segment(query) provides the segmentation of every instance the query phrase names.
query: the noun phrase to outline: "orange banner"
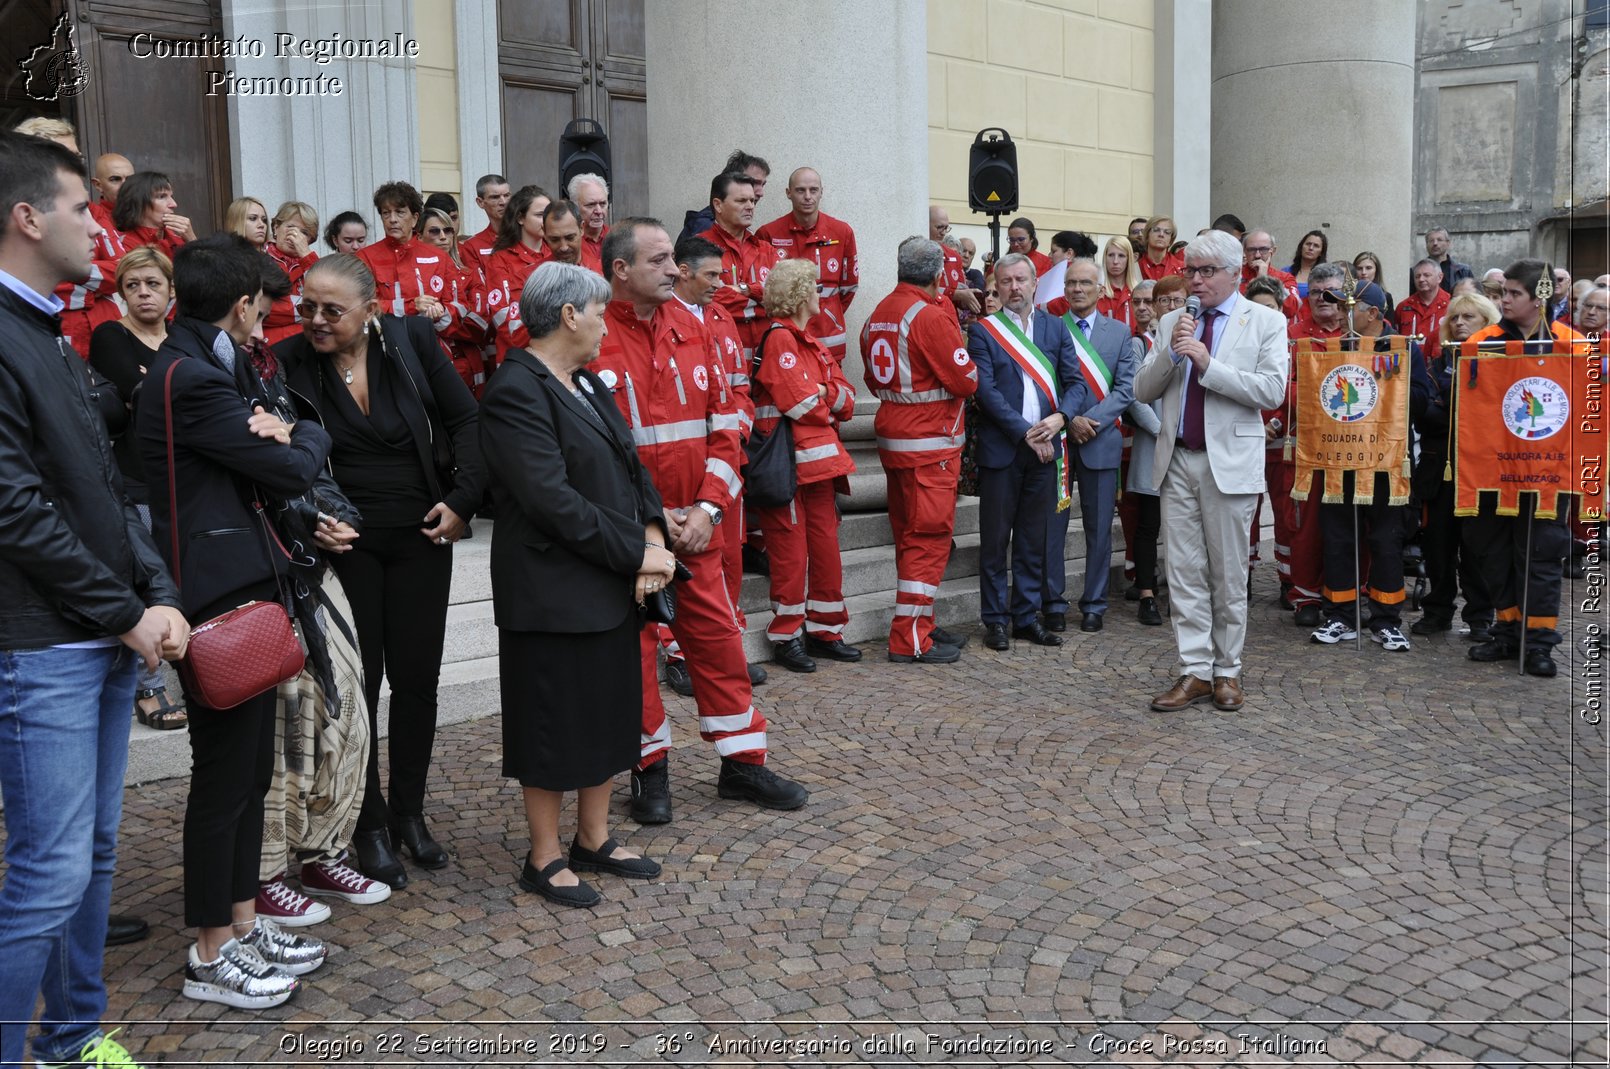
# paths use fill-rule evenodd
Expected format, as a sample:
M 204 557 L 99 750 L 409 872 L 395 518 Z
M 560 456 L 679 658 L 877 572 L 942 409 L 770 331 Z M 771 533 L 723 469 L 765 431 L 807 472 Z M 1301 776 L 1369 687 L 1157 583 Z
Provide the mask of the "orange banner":
M 1574 496 L 1580 499 L 1579 518 L 1594 521 L 1604 518 L 1604 476 L 1605 460 L 1604 357 L 1571 352 L 1564 345 L 1526 354 L 1517 341 L 1473 356 L 1461 354 L 1455 368 L 1455 414 L 1453 460 L 1456 516 L 1476 515 L 1482 493 L 1496 493 L 1498 514 L 1518 515 L 1523 492 L 1537 495 L 1536 516 L 1553 519 L 1569 506 L 1559 499 Z
M 1387 350 L 1344 351 L 1344 339 L 1301 339 L 1294 345 L 1291 370 L 1297 381 L 1297 399 L 1294 500 L 1307 500 L 1315 471 L 1323 473 L 1322 502 L 1343 503 L 1343 473 L 1355 472 L 1355 503 L 1374 504 L 1378 473 L 1386 476 L 1389 505 L 1408 504 L 1410 494 L 1409 417 L 1411 363 L 1408 339 L 1396 336 Z M 1345 344 L 1373 346 L 1375 340 L 1367 338 Z

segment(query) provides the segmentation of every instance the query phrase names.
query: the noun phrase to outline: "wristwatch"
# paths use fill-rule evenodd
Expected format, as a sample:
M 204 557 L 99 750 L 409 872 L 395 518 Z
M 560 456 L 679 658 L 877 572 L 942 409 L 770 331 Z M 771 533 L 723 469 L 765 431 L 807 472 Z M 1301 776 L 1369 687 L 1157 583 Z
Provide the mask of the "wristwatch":
M 701 500 L 696 502 L 696 506 L 708 514 L 713 525 L 717 525 L 721 524 L 723 517 L 723 510 L 716 506 L 710 502 Z

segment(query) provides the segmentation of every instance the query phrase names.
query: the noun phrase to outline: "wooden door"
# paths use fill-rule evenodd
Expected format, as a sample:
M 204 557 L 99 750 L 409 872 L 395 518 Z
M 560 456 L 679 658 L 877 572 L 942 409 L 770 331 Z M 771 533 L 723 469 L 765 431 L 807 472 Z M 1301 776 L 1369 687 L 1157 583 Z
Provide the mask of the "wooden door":
M 594 0 L 594 116 L 603 126 L 610 139 L 612 172 L 611 209 L 614 218 L 646 214 L 649 210 L 647 159 L 644 0 Z

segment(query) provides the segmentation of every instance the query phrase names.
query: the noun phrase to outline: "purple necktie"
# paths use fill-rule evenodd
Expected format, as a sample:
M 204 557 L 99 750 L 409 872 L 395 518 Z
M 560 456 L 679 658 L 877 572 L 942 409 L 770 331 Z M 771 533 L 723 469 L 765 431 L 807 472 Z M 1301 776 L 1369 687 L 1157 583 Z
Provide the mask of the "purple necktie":
M 1205 397 L 1205 390 L 1201 384 L 1194 361 L 1188 366 L 1186 391 L 1185 414 L 1180 434 L 1181 443 L 1189 450 L 1205 450 L 1205 436 L 1203 416 Z M 1201 341 L 1211 354 L 1213 339 L 1214 319 L 1220 313 L 1211 309 L 1203 312 L 1203 329 Z

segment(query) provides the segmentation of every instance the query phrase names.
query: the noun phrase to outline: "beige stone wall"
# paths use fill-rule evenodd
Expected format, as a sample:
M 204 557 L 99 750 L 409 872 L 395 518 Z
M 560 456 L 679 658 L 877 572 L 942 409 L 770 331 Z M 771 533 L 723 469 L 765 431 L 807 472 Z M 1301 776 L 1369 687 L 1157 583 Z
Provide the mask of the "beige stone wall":
M 967 207 L 967 152 L 978 129 L 1003 126 L 1018 144 L 1021 213 L 1035 221 L 1044 251 L 1056 229 L 1075 229 L 1097 234 L 1123 233 L 1130 218 L 1153 211 L 1153 144 L 1154 0 L 927 0 L 930 184 L 932 199 L 948 208 L 954 225 L 983 224 L 987 217 L 973 215 Z
M 460 166 L 458 123 L 458 95 L 453 0 L 414 0 L 414 28 L 420 51 L 415 67 L 420 141 L 421 192 L 448 192 L 454 194 L 462 206 L 465 202 Z

